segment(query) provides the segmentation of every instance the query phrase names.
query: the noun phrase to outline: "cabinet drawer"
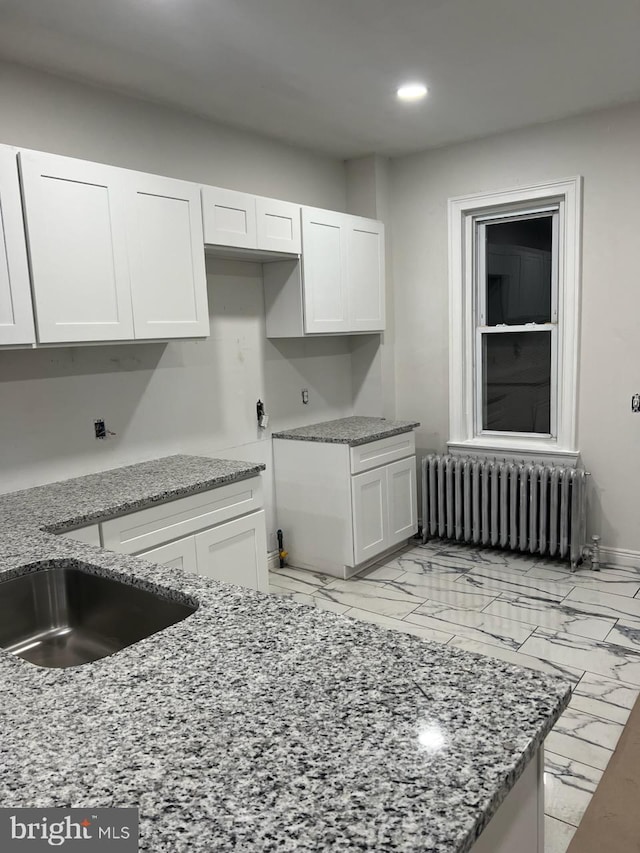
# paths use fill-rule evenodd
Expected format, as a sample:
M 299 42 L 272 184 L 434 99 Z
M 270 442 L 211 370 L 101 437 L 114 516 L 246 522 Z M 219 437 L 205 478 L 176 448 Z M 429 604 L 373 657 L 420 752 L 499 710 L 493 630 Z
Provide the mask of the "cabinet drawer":
M 152 550 L 141 553 L 138 556 L 162 566 L 173 567 L 197 574 L 196 542 L 194 536 L 190 536 L 164 545 Z
M 405 457 L 415 454 L 415 434 L 411 431 L 350 448 L 350 470 L 353 475 Z
M 262 508 L 262 484 L 259 476 L 244 480 L 168 502 L 103 522 L 102 527 L 103 547 L 121 553 L 138 553 L 256 510 Z

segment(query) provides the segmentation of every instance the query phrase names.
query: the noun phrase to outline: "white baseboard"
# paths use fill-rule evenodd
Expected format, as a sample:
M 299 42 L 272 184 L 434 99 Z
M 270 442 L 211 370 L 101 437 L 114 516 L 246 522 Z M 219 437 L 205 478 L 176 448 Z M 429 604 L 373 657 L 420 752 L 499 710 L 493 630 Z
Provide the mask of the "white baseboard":
M 640 552 L 625 549 L 606 547 L 600 546 L 600 561 L 603 567 L 608 565 L 640 569 Z M 279 568 L 279 550 L 268 552 L 267 558 L 269 571 L 274 570 Z M 385 557 L 383 553 L 370 562 L 374 563 Z M 359 572 L 364 566 L 364 564 L 356 568 Z M 397 550 L 397 545 L 391 551 Z
M 607 565 L 624 567 L 625 568 L 635 568 L 640 569 L 640 552 L 624 549 L 600 546 L 600 561 L 603 566 Z
M 267 553 L 267 563 L 269 571 L 279 568 L 280 564 L 279 551 L 275 550 Z

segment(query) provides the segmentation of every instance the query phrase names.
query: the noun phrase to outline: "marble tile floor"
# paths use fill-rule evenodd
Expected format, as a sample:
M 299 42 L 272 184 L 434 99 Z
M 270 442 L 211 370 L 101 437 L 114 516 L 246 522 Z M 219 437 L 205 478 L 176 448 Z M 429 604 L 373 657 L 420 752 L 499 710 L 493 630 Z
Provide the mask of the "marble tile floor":
M 564 853 L 611 756 L 640 690 L 640 568 L 607 567 L 595 574 L 583 568 L 572 574 L 567 564 L 530 555 L 472 547 L 436 540 L 423 545 L 415 542 L 391 558 L 346 581 L 286 566 L 271 572 L 271 593 L 419 636 L 539 670 L 562 675 L 575 685 L 571 702 L 545 742 L 545 853 Z

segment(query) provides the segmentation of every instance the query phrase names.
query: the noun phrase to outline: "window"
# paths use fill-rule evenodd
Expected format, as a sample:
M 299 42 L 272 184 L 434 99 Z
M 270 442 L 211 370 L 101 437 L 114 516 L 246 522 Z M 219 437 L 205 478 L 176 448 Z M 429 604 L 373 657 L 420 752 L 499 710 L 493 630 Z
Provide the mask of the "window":
M 512 452 L 527 456 L 562 456 L 571 463 L 577 456 L 575 441 L 577 363 L 580 179 L 449 201 L 450 256 L 450 448 L 453 452 L 477 450 L 496 454 Z

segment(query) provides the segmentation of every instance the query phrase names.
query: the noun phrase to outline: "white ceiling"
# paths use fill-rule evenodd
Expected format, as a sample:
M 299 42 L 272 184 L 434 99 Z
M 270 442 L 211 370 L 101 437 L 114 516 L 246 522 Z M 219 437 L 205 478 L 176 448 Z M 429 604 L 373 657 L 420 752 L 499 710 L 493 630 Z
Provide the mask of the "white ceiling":
M 396 155 L 515 128 L 626 101 L 640 100 L 640 0 L 0 0 L 0 57 L 82 79 L 345 158 L 373 152 Z M 402 105 L 394 98 L 396 85 L 412 77 L 426 81 L 431 95 L 421 104 Z

